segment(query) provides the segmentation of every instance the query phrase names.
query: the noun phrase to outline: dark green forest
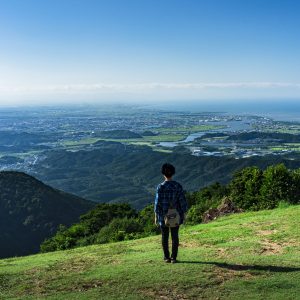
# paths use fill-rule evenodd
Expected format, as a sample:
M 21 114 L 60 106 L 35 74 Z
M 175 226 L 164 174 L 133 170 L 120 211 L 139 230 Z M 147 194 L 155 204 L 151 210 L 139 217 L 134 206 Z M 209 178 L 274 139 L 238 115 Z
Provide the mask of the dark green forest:
M 34 150 L 46 150 L 51 148 L 41 143 L 47 143 L 56 141 L 59 137 L 58 133 L 52 134 L 49 133 L 37 134 L 26 132 L 18 132 L 4 131 L 0 131 L 0 139 L 1 143 L 0 147 L 0 151 L 6 153 L 10 153 L 23 152 Z
M 293 134 L 277 132 L 260 132 L 255 131 L 251 132 L 245 132 L 231 135 L 227 138 L 228 140 L 241 141 L 247 141 L 256 139 L 269 140 L 275 140 L 284 143 L 296 143 L 300 142 L 300 135 L 298 134 Z
M 94 203 L 52 188 L 44 184 L 31 176 L 24 173 L 16 172 L 0 172 L 0 258 L 18 255 L 25 255 L 37 252 L 39 251 L 39 245 L 45 238 L 55 234 L 59 225 L 62 224 L 69 226 L 78 220 L 79 216 L 86 212 L 96 205 Z
M 266 141 L 271 140 L 276 140 L 277 142 L 286 143 L 296 143 L 300 142 L 300 135 L 298 134 L 294 134 L 278 132 L 265 132 L 255 131 L 252 131 L 248 132 L 244 132 L 231 134 L 218 132 L 219 133 L 207 133 L 200 137 L 195 140 L 200 140 L 210 138 L 221 137 L 225 138 L 229 141 L 238 141 L 242 142 L 254 140 L 258 139 Z
M 273 164 L 283 163 L 290 169 L 300 168 L 300 158 L 298 154 L 279 156 L 275 155 L 237 159 L 230 157 L 197 157 L 176 150 L 172 153 L 166 153 L 154 151 L 150 147 L 144 146 L 125 145 L 117 142 L 98 141 L 96 150 L 72 152 L 63 150 L 57 151 L 49 151 L 45 160 L 39 162 L 33 170 L 32 174 L 44 182 L 54 187 L 90 200 L 100 203 L 106 203 L 127 202 L 137 209 L 141 209 L 152 202 L 156 186 L 163 179 L 159 171 L 162 163 L 169 162 L 175 165 L 177 171 L 175 179 L 182 183 L 185 189 L 189 191 L 196 191 L 205 186 L 218 182 L 226 185 L 232 178 L 233 173 L 245 167 L 254 166 L 264 169 Z

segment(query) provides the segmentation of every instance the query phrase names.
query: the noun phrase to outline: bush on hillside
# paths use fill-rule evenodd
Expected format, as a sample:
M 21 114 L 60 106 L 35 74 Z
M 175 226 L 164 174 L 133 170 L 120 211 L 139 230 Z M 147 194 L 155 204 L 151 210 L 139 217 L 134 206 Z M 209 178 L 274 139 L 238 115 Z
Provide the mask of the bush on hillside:
M 215 208 L 221 203 L 221 199 L 227 195 L 228 191 L 227 187 L 217 182 L 207 187 L 195 192 L 187 193 L 186 197 L 190 208 L 187 214 L 186 224 L 197 224 L 202 222 L 202 217 L 205 211 L 206 211 L 210 208 Z
M 147 206 L 139 212 L 138 216 L 138 220 L 141 225 L 142 227 L 143 225 L 143 230 L 145 234 L 145 235 L 149 235 L 156 234 L 160 232 L 160 230 L 154 223 L 154 204 L 152 204 Z
M 194 204 L 189 210 L 186 217 L 185 224 L 198 224 L 202 222 L 202 216 L 203 214 L 206 210 L 202 204 Z
M 137 216 L 136 211 L 128 204 L 125 203 L 121 204 L 98 204 L 96 207 L 80 217 L 80 222 L 73 225 L 68 228 L 60 227 L 55 236 L 45 240 L 40 247 L 41 251 L 44 252 L 59 250 L 68 249 L 78 246 L 84 245 L 93 244 L 95 240 L 97 234 L 101 228 L 109 224 L 113 219 L 118 218 L 133 218 Z
M 278 207 L 279 203 L 283 201 L 291 204 L 295 204 L 299 203 L 300 189 L 300 170 L 289 171 L 284 164 L 277 164 L 279 165 L 270 166 L 265 170 L 263 171 L 256 167 L 251 167 L 245 168 L 235 174 L 233 179 L 229 185 L 230 195 L 236 205 L 241 208 L 247 210 L 273 209 L 273 208 Z
M 107 225 L 115 218 L 120 218 L 129 217 L 127 218 L 135 217 L 137 214 L 135 210 L 127 203 L 117 204 L 108 204 L 99 204 L 93 209 L 80 217 L 80 223 L 84 224 L 86 231 L 86 235 L 97 233 L 102 227 Z
M 109 225 L 103 227 L 99 232 L 95 240 L 95 242 L 100 244 L 104 243 L 120 241 L 126 240 L 133 239 L 137 237 L 140 237 L 143 231 L 143 227 L 140 222 L 136 219 L 132 218 L 117 218 L 113 220 L 112 220 Z
M 260 209 L 271 209 L 277 207 L 279 202 L 282 201 L 290 202 L 292 194 L 293 188 L 293 181 L 291 173 L 283 164 L 278 164 L 280 165 L 272 166 L 268 167 L 263 173 L 263 179 L 260 192 L 260 199 L 258 207 Z
M 235 173 L 233 179 L 230 183 L 229 186 L 231 197 L 236 205 L 245 210 L 250 209 L 255 210 L 259 209 L 260 192 L 262 184 L 263 176 L 263 172 L 257 167 L 247 167 L 238 172 Z

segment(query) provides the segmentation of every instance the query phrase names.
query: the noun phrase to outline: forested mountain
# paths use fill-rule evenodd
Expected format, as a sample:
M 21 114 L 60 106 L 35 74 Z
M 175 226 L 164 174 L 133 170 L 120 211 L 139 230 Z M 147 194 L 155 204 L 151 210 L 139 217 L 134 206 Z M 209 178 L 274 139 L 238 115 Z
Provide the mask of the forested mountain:
M 254 131 L 250 132 L 244 132 L 236 134 L 230 135 L 227 140 L 238 141 L 247 141 L 256 139 L 273 140 L 281 141 L 283 143 L 299 143 L 300 141 L 300 135 L 298 134 L 292 134 L 277 132 L 259 132 Z
M 168 153 L 153 151 L 150 147 L 144 146 L 125 145 L 117 142 L 110 142 L 98 141 L 96 150 L 75 152 L 65 151 L 52 151 L 47 153 L 47 158 L 36 165 L 33 174 L 48 184 L 60 189 L 97 202 L 127 202 L 139 209 L 152 202 L 157 184 L 163 180 L 159 169 L 164 162 L 170 162 L 176 166 L 177 171 L 175 179 L 181 182 L 186 190 L 193 191 L 217 181 L 221 183 L 227 183 L 231 180 L 233 172 L 248 166 L 257 166 L 263 169 L 269 165 L 283 162 L 289 169 L 300 168 L 300 161 L 299 157 L 278 156 L 274 155 L 241 159 L 237 159 L 230 157 L 198 157 L 185 153 L 174 152 Z
M 49 142 L 50 137 L 48 135 L 46 136 L 39 135 L 31 133 L 23 132 L 22 132 L 1 131 L 0 132 L 1 145 L 16 146 L 24 146 L 45 142 Z
M 17 255 L 23 255 L 38 252 L 40 243 L 46 238 L 54 234 L 57 230 L 59 224 L 69 225 L 77 221 L 79 216 L 94 207 L 94 203 L 52 188 L 44 184 L 35 178 L 24 173 L 16 172 L 0 172 L 0 257 L 5 257 Z
M 0 147 L 0 151 L 5 153 L 20 152 L 29 151 L 34 149 L 39 150 L 49 149 L 50 148 L 42 143 L 47 143 L 52 142 L 57 140 L 57 134 L 48 134 L 50 133 L 37 134 L 25 132 L 1 131 L 0 132 L 0 139 L 1 143 Z

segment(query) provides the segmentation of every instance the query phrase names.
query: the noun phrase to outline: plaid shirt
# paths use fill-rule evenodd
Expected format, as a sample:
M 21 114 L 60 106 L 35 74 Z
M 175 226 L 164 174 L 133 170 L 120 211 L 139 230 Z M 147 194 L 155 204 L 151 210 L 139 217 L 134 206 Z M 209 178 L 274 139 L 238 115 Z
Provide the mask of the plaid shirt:
M 158 185 L 157 188 L 155 200 L 154 211 L 156 214 L 158 223 L 162 226 L 164 226 L 164 218 L 170 206 L 173 205 L 173 208 L 176 208 L 179 213 L 180 217 L 180 224 L 183 224 L 184 214 L 187 210 L 187 201 L 186 201 L 182 186 L 178 182 L 174 181 L 165 181 Z

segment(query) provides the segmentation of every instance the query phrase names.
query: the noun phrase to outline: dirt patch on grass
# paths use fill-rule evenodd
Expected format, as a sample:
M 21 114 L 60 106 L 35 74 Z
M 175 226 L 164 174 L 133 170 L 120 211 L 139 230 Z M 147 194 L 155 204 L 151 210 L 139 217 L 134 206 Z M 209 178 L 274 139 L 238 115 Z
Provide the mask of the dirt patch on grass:
M 1 296 L 1 291 L 5 291 L 10 289 L 13 285 L 12 278 L 10 275 L 2 274 L 0 274 L 0 294 Z
M 78 259 L 73 259 L 65 260 L 61 262 L 59 261 L 51 265 L 49 265 L 45 268 L 36 267 L 31 269 L 26 270 L 23 274 L 28 275 L 35 277 L 36 276 L 40 276 L 41 272 L 47 275 L 62 275 L 62 273 L 80 273 L 89 269 L 95 264 L 95 260 L 94 259 L 86 258 L 80 258 Z
M 47 291 L 47 286 L 50 281 L 47 277 L 47 279 L 42 275 L 43 269 L 41 268 L 36 268 L 38 267 L 30 269 L 24 272 L 24 276 L 21 280 L 21 284 L 20 288 L 21 288 L 18 293 L 18 296 L 31 295 L 45 295 Z
M 197 241 L 189 240 L 190 241 L 186 241 L 180 242 L 179 246 L 185 248 L 196 248 L 200 246 L 198 242 Z
M 285 247 L 294 247 L 299 246 L 299 243 L 295 240 L 289 240 L 285 242 L 281 241 L 282 242 L 278 242 L 272 241 L 266 238 L 274 234 L 278 233 L 278 230 L 274 229 L 267 229 L 265 230 L 260 230 L 256 231 L 256 234 L 261 237 L 265 237 L 264 239 L 260 241 L 261 247 L 259 253 L 263 255 L 274 255 L 283 253 Z
M 36 273 L 41 272 L 42 268 L 34 267 L 36 268 L 29 269 L 24 272 L 25 275 L 33 275 L 33 277 Z
M 213 282 L 216 284 L 222 285 L 227 281 L 232 280 L 236 278 L 252 279 L 255 276 L 250 273 L 246 271 L 239 270 L 238 268 L 234 269 L 226 269 L 218 267 L 214 267 L 212 271 L 212 274 L 211 279 L 215 281 Z
M 95 258 L 87 257 L 83 257 L 81 258 L 75 258 L 59 262 L 50 267 L 50 269 L 52 269 L 61 273 L 61 272 L 72 273 L 81 273 L 89 269 L 96 264 L 96 260 Z
M 256 230 L 256 229 L 264 227 L 264 228 L 268 228 L 269 226 L 269 228 L 275 225 L 275 223 L 270 221 L 264 221 L 258 222 L 252 221 L 254 222 L 244 224 L 242 225 L 248 228 L 251 228 Z
M 261 243 L 261 247 L 262 246 L 260 254 L 265 255 L 270 255 L 281 254 L 283 251 L 283 245 L 278 243 L 267 240 L 263 240 Z
M 42 297 L 47 295 L 51 295 L 55 294 L 59 292 L 83 292 L 92 289 L 101 287 L 104 284 L 103 281 L 95 279 L 90 281 L 82 280 L 71 281 L 66 283 L 56 282 L 54 284 L 53 280 L 49 280 L 49 278 L 43 278 L 39 279 L 35 278 L 32 282 L 31 286 L 29 283 L 24 290 L 17 295 L 22 296 L 28 295 Z
M 298 247 L 300 246 L 300 242 L 295 239 L 292 239 L 287 242 L 283 242 L 282 245 L 285 247 Z
M 72 278 L 73 275 L 77 276 L 84 272 L 88 270 L 95 265 L 95 259 L 90 257 L 85 258 L 75 258 L 67 260 L 61 262 L 59 261 L 55 263 L 44 268 L 37 267 L 27 270 L 23 273 L 21 286 L 19 293 L 20 296 L 29 295 L 37 295 L 42 296 L 51 293 L 55 291 L 62 291 L 83 290 L 94 287 L 100 285 L 100 282 L 94 282 L 94 281 L 86 283 L 85 281 L 73 283 Z M 65 282 L 62 286 L 61 282 Z M 56 285 L 53 287 L 55 281 Z
M 278 232 L 279 231 L 275 229 L 273 230 L 261 230 L 257 231 L 257 234 L 261 236 L 266 236 L 271 235 Z
M 92 289 L 101 287 L 104 283 L 103 281 L 96 279 L 88 281 L 78 281 L 72 282 L 68 285 L 59 287 L 56 289 L 55 288 L 55 292 L 75 292 L 73 291 L 83 292 Z
M 222 258 L 229 257 L 228 249 L 220 248 L 216 249 L 217 253 L 216 253 L 218 258 Z
M 186 300 L 191 299 L 190 297 L 183 293 L 178 291 L 178 290 L 162 288 L 163 289 L 157 290 L 152 288 L 148 288 L 146 289 L 141 289 L 140 292 L 142 295 L 153 298 L 153 299 L 172 300 Z
M 21 291 L 17 294 L 20 296 L 28 295 L 41 296 L 52 295 L 58 292 L 72 292 L 76 291 L 80 292 L 89 290 L 95 288 L 101 287 L 104 281 L 96 279 L 88 280 L 83 280 L 79 278 L 73 279 L 69 277 L 64 277 L 54 273 L 41 273 L 40 274 L 41 270 L 30 270 L 30 272 L 27 272 L 27 275 L 32 274 L 30 278 L 25 281 Z
M 100 258 L 99 261 L 95 262 L 94 266 L 95 265 L 99 264 L 103 265 L 105 264 L 108 265 L 118 265 L 122 263 L 122 260 L 120 258 L 116 257 L 103 257 L 105 258 Z

